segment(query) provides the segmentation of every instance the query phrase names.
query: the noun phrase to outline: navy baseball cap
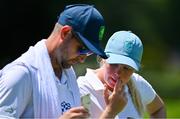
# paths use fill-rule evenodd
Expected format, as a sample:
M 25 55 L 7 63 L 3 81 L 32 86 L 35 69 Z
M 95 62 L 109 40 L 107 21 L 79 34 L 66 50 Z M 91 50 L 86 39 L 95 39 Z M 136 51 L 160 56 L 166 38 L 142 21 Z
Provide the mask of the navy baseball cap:
M 59 24 L 64 25 L 68 25 L 72 27 L 74 32 L 75 32 L 80 39 L 85 45 L 86 47 L 94 53 L 105 59 L 107 58 L 106 54 L 105 54 L 103 49 L 100 46 L 100 42 L 98 41 L 102 40 L 105 28 L 105 25 L 104 20 L 102 16 L 98 11 L 93 5 L 81 4 L 72 4 L 74 5 L 69 5 L 65 7 L 64 11 L 60 14 L 58 21 Z

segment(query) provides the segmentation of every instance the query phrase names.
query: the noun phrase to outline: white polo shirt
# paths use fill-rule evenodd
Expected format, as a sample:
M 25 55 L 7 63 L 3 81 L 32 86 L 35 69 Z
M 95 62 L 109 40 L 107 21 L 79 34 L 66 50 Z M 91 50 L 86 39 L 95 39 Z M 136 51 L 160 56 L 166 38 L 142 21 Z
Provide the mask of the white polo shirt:
M 98 78 L 95 73 L 91 69 L 87 69 L 87 72 L 85 76 L 81 76 L 77 79 L 80 90 L 80 92 L 81 96 L 85 95 L 89 93 L 90 93 L 91 104 L 90 109 L 91 118 L 98 118 L 102 112 L 105 108 L 105 102 L 103 96 L 104 85 L 102 83 Z M 139 91 L 142 101 L 143 105 L 145 106 L 150 103 L 152 102 L 156 95 L 156 93 L 152 87 L 144 78 L 139 75 L 135 73 L 134 72 L 131 78 L 134 80 L 136 86 Z M 125 118 L 130 117 L 141 118 L 136 109 L 133 103 L 129 91 L 128 93 L 128 88 L 129 87 L 125 86 L 125 91 L 127 94 L 128 102 L 124 109 L 115 117 L 118 118 Z

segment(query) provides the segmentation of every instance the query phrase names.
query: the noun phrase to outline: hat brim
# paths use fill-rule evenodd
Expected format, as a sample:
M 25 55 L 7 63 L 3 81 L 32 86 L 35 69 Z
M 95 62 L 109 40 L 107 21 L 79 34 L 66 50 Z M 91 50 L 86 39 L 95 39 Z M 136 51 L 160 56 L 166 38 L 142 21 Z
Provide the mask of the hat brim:
M 81 40 L 86 46 L 86 47 L 94 53 L 105 59 L 107 59 L 108 58 L 105 53 L 100 47 L 101 46 L 97 46 L 84 37 L 78 32 L 76 32 L 79 37 Z
M 107 63 L 112 64 L 124 64 L 130 66 L 136 70 L 137 71 L 139 71 L 140 65 L 141 64 L 137 63 L 132 59 L 126 56 L 122 55 L 115 54 L 109 53 L 105 54 L 109 57 L 106 59 Z

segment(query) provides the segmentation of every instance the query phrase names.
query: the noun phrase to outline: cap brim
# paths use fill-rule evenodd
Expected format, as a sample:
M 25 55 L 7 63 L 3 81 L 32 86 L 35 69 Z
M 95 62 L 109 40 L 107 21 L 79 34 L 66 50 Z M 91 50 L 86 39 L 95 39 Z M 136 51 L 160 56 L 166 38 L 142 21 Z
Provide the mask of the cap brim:
M 97 46 L 88 40 L 84 37 L 78 32 L 76 32 L 79 37 L 81 40 L 86 46 L 86 47 L 94 53 L 105 59 L 107 59 L 108 58 L 105 53 L 100 47 L 101 46 Z
M 122 55 L 115 54 L 109 53 L 105 54 L 109 57 L 106 59 L 107 63 L 112 64 L 124 64 L 130 66 L 136 70 L 137 71 L 139 71 L 140 65 L 141 64 L 137 63 L 132 59 L 126 56 Z

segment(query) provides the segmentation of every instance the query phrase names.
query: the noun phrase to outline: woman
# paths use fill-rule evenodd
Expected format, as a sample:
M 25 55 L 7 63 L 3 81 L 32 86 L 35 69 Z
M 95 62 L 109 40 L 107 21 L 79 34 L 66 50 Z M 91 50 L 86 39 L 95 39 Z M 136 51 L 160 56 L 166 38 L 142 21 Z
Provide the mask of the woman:
M 164 104 L 162 100 L 155 91 L 149 83 L 141 76 L 134 72 L 139 70 L 142 56 L 143 52 L 143 45 L 141 41 L 138 36 L 137 36 L 131 32 L 127 31 L 118 31 L 112 35 L 108 41 L 107 46 L 106 44 L 105 52 L 108 57 L 105 61 L 103 58 L 100 62 L 101 67 L 95 70 L 91 69 L 87 69 L 87 72 L 85 76 L 80 76 L 78 79 L 78 83 L 80 90 L 81 96 L 88 94 L 90 94 L 91 103 L 90 108 L 90 113 L 92 118 L 98 118 L 105 108 L 107 103 L 108 104 L 113 102 L 109 102 L 109 98 L 113 95 L 114 86 L 119 82 L 121 83 L 120 87 L 121 91 L 120 95 L 125 99 L 127 103 L 125 104 L 118 103 L 114 109 L 115 111 L 117 107 L 122 107 L 117 114 L 115 118 L 142 118 L 145 111 L 148 113 L 151 118 L 165 118 L 166 114 Z

